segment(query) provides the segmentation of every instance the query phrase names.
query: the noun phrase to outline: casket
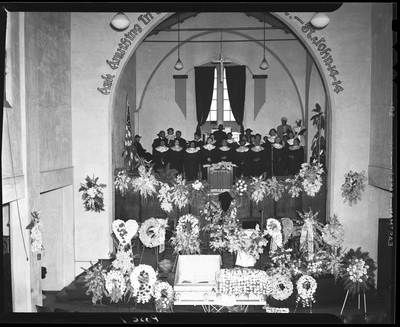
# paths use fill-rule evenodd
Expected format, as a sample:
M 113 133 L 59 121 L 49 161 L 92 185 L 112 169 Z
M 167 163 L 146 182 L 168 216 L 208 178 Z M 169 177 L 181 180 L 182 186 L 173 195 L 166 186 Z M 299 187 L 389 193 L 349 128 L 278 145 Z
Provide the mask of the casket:
M 179 255 L 176 270 L 174 284 L 174 291 L 179 294 L 180 300 L 202 300 L 204 297 L 204 293 L 212 292 L 212 290 L 217 288 L 216 279 L 216 274 L 220 271 L 222 262 L 220 255 Z

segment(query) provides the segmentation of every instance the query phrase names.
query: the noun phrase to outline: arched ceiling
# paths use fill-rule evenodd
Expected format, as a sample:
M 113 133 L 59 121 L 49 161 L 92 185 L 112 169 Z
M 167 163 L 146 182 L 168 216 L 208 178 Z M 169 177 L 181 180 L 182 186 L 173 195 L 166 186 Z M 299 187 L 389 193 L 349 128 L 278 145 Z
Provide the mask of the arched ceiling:
M 171 29 L 173 27 L 178 24 L 178 19 L 181 24 L 185 21 L 202 13 L 200 12 L 184 12 L 180 13 L 176 13 L 171 16 L 164 21 L 159 24 L 148 36 L 156 35 L 160 32 Z M 269 25 L 273 28 L 279 29 L 283 31 L 288 34 L 292 34 L 289 28 L 279 20 L 269 13 L 267 12 L 244 12 L 242 13 L 248 17 L 252 17 L 261 22 L 263 22 L 265 18 L 265 23 Z

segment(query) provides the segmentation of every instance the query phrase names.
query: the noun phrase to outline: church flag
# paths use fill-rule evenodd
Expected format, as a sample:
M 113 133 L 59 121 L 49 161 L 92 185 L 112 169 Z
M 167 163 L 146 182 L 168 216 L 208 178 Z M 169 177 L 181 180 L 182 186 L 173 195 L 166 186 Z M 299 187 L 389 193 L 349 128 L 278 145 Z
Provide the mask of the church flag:
M 126 162 L 129 168 L 132 169 L 134 168 L 135 157 L 136 153 L 136 148 L 133 144 L 133 139 L 131 129 L 130 112 L 129 107 L 129 103 L 127 100 L 127 117 L 125 131 L 124 150 L 122 154 L 122 155 L 126 160 Z
M 254 83 L 254 121 L 265 103 L 266 101 L 266 80 L 268 77 L 268 75 L 253 75 Z

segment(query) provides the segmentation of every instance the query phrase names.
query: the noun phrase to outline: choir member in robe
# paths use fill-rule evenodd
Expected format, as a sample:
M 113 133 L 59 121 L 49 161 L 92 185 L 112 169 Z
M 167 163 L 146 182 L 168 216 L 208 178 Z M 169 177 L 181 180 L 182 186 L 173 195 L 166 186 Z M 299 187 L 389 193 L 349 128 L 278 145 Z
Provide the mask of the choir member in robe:
M 272 176 L 272 165 L 271 161 L 272 155 L 272 143 L 269 141 L 267 136 L 265 136 L 264 139 L 264 143 L 261 144 L 265 151 L 265 156 L 266 164 L 265 173 L 265 177 L 268 178 Z
M 166 145 L 170 147 L 174 146 L 174 142 L 175 138 L 174 129 L 171 127 L 167 129 L 167 135 L 164 137 L 168 140 L 167 141 Z
M 165 131 L 161 131 L 157 134 L 158 138 L 154 139 L 152 144 L 153 154 L 154 156 L 154 149 L 160 145 L 161 140 L 164 140 L 165 145 L 169 144 L 168 143 L 168 141 L 165 136 Z
M 178 171 L 178 175 L 183 173 L 184 164 L 184 160 L 185 150 L 180 146 L 179 141 L 180 140 L 175 140 L 174 147 L 173 145 L 170 149 L 170 169 L 174 169 Z
M 295 120 L 296 124 L 292 129 L 294 133 L 294 137 L 295 137 L 299 138 L 300 142 L 300 145 L 303 146 L 305 145 L 305 138 L 304 136 L 306 132 L 306 130 L 305 126 L 302 125 L 302 120 L 300 119 Z
M 207 180 L 207 167 L 202 167 L 207 164 L 212 164 L 217 162 L 217 150 L 216 146 L 212 144 L 213 140 L 211 136 L 207 138 L 206 143 L 201 149 L 200 154 L 201 158 L 202 172 L 202 178 L 203 180 Z
M 233 135 L 230 131 L 228 134 L 227 132 L 227 145 L 233 150 L 235 150 L 238 146 L 239 148 L 239 144 L 235 141 L 237 140 L 233 139 Z
M 296 175 L 300 171 L 302 163 L 304 163 L 304 157 L 305 153 L 304 151 L 304 147 L 300 145 L 300 140 L 296 137 L 294 140 L 294 145 L 289 147 L 289 174 L 292 175 Z
M 237 178 L 248 177 L 250 176 L 250 149 L 244 145 L 246 142 L 244 138 L 240 141 L 239 147 L 235 149 L 234 154 L 234 162 L 237 166 L 236 168 L 235 175 Z
M 261 146 L 259 140 L 255 140 L 255 145 L 249 150 L 250 154 L 251 170 L 250 175 L 253 177 L 259 177 L 264 174 L 267 168 L 266 155 L 264 147 Z
M 199 134 L 195 133 L 194 135 L 194 139 L 196 146 L 197 147 L 201 149 L 201 148 L 204 144 L 205 143 L 201 140 L 201 136 Z
M 275 128 L 271 128 L 273 129 L 270 129 L 268 136 L 267 134 L 268 140 L 271 144 L 275 143 L 275 139 L 277 135 L 277 132 Z
M 154 149 L 153 153 L 154 169 L 154 170 L 158 171 L 162 171 L 166 169 L 170 159 L 170 149 L 166 144 L 165 140 L 163 139 L 161 140 L 160 141 L 160 145 Z
M 227 144 L 227 140 L 225 139 L 221 141 L 221 145 L 218 149 L 217 147 L 217 162 L 222 162 L 220 161 L 228 162 L 232 162 L 233 159 L 232 156 L 233 151 L 232 150 Z
M 175 135 L 175 139 L 178 140 L 179 140 L 179 145 L 185 149 L 187 148 L 187 141 L 183 138 L 180 136 L 182 135 L 181 131 L 177 130 L 179 131 L 176 131 Z
M 251 138 L 251 136 L 253 136 L 252 132 L 254 131 L 249 128 L 248 127 L 245 131 L 245 135 L 247 139 L 247 142 L 250 142 Z
M 255 135 L 251 135 L 250 140 L 248 141 L 249 143 L 245 146 L 247 146 L 251 149 L 255 144 L 256 139 Z
M 278 135 L 275 139 L 275 143 L 273 145 L 272 157 L 273 173 L 274 176 L 285 176 L 288 164 L 288 156 L 287 151 L 283 145 L 281 139 Z
M 133 143 L 137 150 L 137 155 L 138 153 L 139 157 L 143 158 L 147 161 L 149 162 L 152 161 L 153 157 L 151 153 L 147 152 L 143 147 L 140 142 L 140 140 L 142 137 L 138 135 L 135 135 L 134 141 Z
M 294 144 L 294 133 L 293 131 L 289 131 L 288 135 L 287 142 L 289 145 L 289 146 L 293 146 Z
M 189 145 L 189 146 L 185 151 L 184 157 L 184 161 L 185 177 L 187 181 L 194 181 L 198 179 L 198 177 L 199 167 L 201 162 L 200 153 L 200 149 L 196 147 L 195 142 L 190 140 Z

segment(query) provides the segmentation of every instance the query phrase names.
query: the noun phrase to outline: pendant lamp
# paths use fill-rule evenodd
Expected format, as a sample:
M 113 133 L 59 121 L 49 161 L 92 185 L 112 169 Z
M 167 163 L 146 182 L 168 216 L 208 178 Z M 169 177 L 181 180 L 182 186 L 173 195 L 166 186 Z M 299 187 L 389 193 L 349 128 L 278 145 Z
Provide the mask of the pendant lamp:
M 180 59 L 180 25 L 179 14 L 178 16 L 178 59 L 174 67 L 176 70 L 180 70 L 184 67 L 182 61 Z
M 111 25 L 115 28 L 119 30 L 124 30 L 130 25 L 130 21 L 129 19 L 124 13 L 120 12 L 114 16 L 111 22 Z
M 269 65 L 265 58 L 265 13 L 264 16 L 264 36 L 263 40 L 264 40 L 263 52 L 264 54 L 263 59 L 259 67 L 261 68 L 259 69 L 265 70 L 269 68 Z

